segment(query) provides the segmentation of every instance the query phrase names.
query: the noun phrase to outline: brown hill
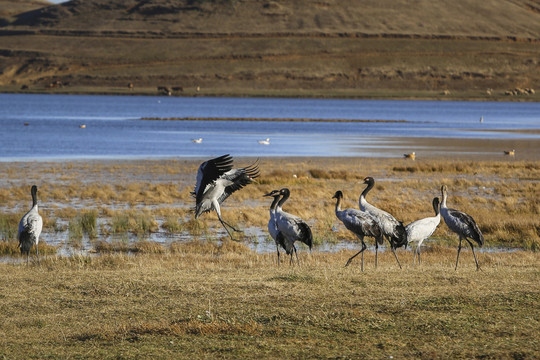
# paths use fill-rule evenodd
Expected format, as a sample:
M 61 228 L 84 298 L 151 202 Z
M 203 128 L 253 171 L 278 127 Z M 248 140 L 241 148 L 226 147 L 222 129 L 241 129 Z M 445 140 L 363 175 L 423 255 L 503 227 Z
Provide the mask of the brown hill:
M 58 5 L 48 6 L 4 17 L 0 47 L 0 83 L 6 90 L 19 88 L 24 83 L 33 90 L 69 83 L 62 91 L 127 91 L 127 83 L 133 83 L 135 91 L 155 93 L 157 86 L 183 88 L 185 94 L 195 93 L 198 86 L 205 94 L 262 95 L 374 96 L 437 96 L 444 93 L 448 96 L 487 96 L 487 89 L 492 89 L 491 96 L 502 95 L 507 89 L 532 88 L 539 82 L 540 4 L 539 0 L 433 1 L 382 0 L 375 2 L 364 0 L 275 1 L 243 0 L 74 0 Z

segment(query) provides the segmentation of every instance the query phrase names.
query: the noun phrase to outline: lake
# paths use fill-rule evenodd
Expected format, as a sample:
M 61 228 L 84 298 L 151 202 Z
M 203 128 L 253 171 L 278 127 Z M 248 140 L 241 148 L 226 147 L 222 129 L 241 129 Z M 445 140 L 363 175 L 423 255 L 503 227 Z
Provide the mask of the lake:
M 373 156 L 396 157 L 409 149 L 402 141 L 421 138 L 540 141 L 540 103 L 370 100 L 287 99 L 283 98 L 184 98 L 178 97 L 0 94 L 0 161 L 35 161 L 74 159 L 137 159 L 154 158 L 209 157 L 230 153 L 235 156 Z M 230 120 L 226 121 L 206 120 L 142 120 L 143 118 L 250 119 L 250 121 Z M 261 145 L 257 141 L 270 138 L 270 145 Z M 191 141 L 202 137 L 201 144 Z M 270 121 L 266 119 L 281 119 L 285 121 Z M 436 148 L 431 150 L 445 152 Z

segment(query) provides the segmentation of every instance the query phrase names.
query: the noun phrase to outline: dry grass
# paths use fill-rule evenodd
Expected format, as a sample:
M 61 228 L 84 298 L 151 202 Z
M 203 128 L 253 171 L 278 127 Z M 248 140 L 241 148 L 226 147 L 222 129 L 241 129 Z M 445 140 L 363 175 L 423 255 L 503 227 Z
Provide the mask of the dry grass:
M 363 274 L 356 263 L 344 269 L 343 265 L 352 252 L 348 251 L 332 254 L 314 253 L 304 258 L 301 266 L 276 266 L 273 254 L 261 255 L 239 247 L 237 243 L 207 244 L 196 242 L 172 245 L 173 252 L 128 256 L 120 254 L 92 257 L 75 256 L 67 258 L 50 257 L 38 264 L 0 264 L 2 309 L 0 332 L 0 356 L 11 359 L 46 358 L 293 358 L 536 358 L 540 356 L 537 335 L 539 328 L 538 310 L 540 254 L 528 252 L 481 254 L 482 271 L 476 272 L 470 252 L 464 252 L 464 261 L 458 272 L 454 271 L 455 249 L 434 247 L 426 252 L 422 266 L 413 266 L 409 260 L 404 260 L 404 269 L 399 271 L 390 252 L 382 252 L 378 269 L 373 268 L 373 253 L 366 254 L 366 270 Z

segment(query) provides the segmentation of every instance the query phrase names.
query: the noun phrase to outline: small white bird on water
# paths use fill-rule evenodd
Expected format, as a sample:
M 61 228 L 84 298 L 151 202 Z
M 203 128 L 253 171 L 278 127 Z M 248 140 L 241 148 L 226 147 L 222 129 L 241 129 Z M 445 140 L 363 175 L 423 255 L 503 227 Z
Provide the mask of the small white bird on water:
M 270 138 L 266 138 L 265 140 L 259 140 L 258 143 L 264 145 L 269 145 L 270 143 Z
M 196 219 L 205 212 L 215 210 L 222 225 L 232 239 L 232 235 L 227 228 L 227 226 L 236 231 L 240 231 L 224 221 L 221 216 L 220 205 L 233 193 L 254 181 L 259 175 L 259 170 L 257 162 L 247 167 L 237 169 L 233 169 L 233 158 L 228 154 L 203 162 L 200 166 L 198 170 L 195 190 L 191 193 L 196 199 L 195 217 Z
M 433 234 L 440 222 L 439 198 L 435 197 L 432 203 L 435 213 L 435 217 L 429 217 L 417 220 L 409 224 L 405 227 L 407 234 L 407 243 L 417 243 L 416 248 L 414 249 L 413 264 L 418 253 L 418 259 L 419 265 L 421 261 L 420 252 L 420 248 L 424 240 L 428 238 Z
M 202 143 L 203 139 L 204 138 L 198 138 L 196 139 L 195 139 L 190 140 L 194 143 Z
M 26 213 L 21 219 L 19 224 L 17 237 L 19 244 L 21 255 L 26 253 L 28 263 L 30 249 L 35 245 L 36 251 L 36 256 L 39 264 L 39 253 L 38 249 L 39 237 L 42 231 L 43 221 L 38 212 L 37 195 L 37 186 L 33 185 L 31 188 L 31 192 L 33 204 L 31 210 Z

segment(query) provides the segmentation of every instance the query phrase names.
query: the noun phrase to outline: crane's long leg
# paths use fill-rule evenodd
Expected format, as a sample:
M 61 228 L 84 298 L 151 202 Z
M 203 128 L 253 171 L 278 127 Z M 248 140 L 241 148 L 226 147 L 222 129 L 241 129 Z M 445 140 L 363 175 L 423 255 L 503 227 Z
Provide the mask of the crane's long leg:
M 233 230 L 237 232 L 241 232 L 229 224 L 224 221 L 221 216 L 219 204 L 218 205 L 217 201 L 213 203 L 215 209 L 218 216 L 218 218 L 222 225 L 224 227 L 231 239 L 232 240 L 234 240 L 231 234 L 227 228 L 228 225 L 232 230 Z
M 35 244 L 36 250 L 36 256 L 38 261 L 38 265 L 40 264 L 39 253 L 38 243 Z
M 363 272 L 363 259 L 364 251 L 365 251 L 367 247 L 363 241 L 362 242 L 362 246 L 361 250 L 351 257 L 347 262 L 345 266 L 348 266 L 351 262 L 357 255 L 362 254 L 361 259 L 361 269 Z
M 279 246 L 276 242 L 277 257 L 278 261 L 278 267 L 280 264 L 280 257 Z
M 376 251 L 375 256 L 375 268 L 377 268 L 378 262 L 378 239 L 375 239 L 375 253 Z
M 397 256 L 397 254 L 393 246 L 391 244 L 391 249 L 394 255 L 399 267 L 401 268 L 399 269 L 402 269 L 401 265 Z
M 417 254 L 418 246 L 416 246 L 416 248 L 414 250 L 413 260 L 413 264 L 415 263 L 415 259 Z
M 471 241 L 470 241 L 466 238 L 467 241 L 470 245 L 472 250 L 476 265 L 477 269 L 477 272 L 480 268 L 480 267 L 477 260 L 474 249 L 474 247 Z
M 462 246 L 462 238 L 460 235 L 459 240 L 459 244 L 458 248 L 457 257 L 455 268 L 456 271 L 457 269 L 459 258 L 460 253 Z
M 417 246 L 418 252 L 418 263 L 420 266 L 421 262 L 421 258 L 420 243 L 418 247 Z
M 294 244 L 293 246 L 294 252 L 297 260 L 297 264 L 300 265 L 299 260 L 299 258 L 297 254 L 297 250 L 295 246 L 294 248 Z

